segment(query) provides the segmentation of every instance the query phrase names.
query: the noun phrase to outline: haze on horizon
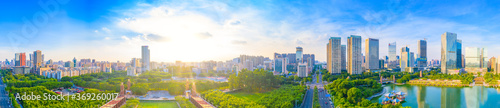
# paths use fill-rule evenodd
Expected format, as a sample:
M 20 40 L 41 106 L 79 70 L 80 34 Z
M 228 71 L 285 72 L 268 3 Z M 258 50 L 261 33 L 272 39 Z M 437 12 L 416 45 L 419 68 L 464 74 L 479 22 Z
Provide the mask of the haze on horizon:
M 388 43 L 397 42 L 397 52 L 399 56 L 401 47 L 408 45 L 412 52 L 417 52 L 417 41 L 425 38 L 428 42 L 428 59 L 440 59 L 440 36 L 445 32 L 457 33 L 459 39 L 463 40 L 463 47 L 486 47 L 489 51 L 489 57 L 500 55 L 499 30 L 500 26 L 491 22 L 500 22 L 500 8 L 496 6 L 500 1 L 454 1 L 450 0 L 442 1 L 401 1 L 397 0 L 379 1 L 327 1 L 323 0 L 305 1 L 195 1 L 175 0 L 171 1 L 139 0 L 104 1 L 90 0 L 70 0 L 63 2 L 56 0 L 57 9 L 50 8 L 48 12 L 44 5 L 40 5 L 36 2 L 25 0 L 10 0 L 0 4 L 0 12 L 5 17 L 0 17 L 0 60 L 10 59 L 14 58 L 14 53 L 21 52 L 31 53 L 36 50 L 41 50 L 46 60 L 50 59 L 68 61 L 76 57 L 77 59 L 90 58 L 100 61 L 128 61 L 132 58 L 140 58 L 141 45 L 149 45 L 151 52 L 151 61 L 164 62 L 173 62 L 177 60 L 189 62 L 212 60 L 221 61 L 229 60 L 243 54 L 250 55 L 260 55 L 272 58 L 273 53 L 294 53 L 297 46 L 303 47 L 305 54 L 315 54 L 318 61 L 326 61 L 326 44 L 330 37 L 342 37 L 342 43 L 346 45 L 346 38 L 350 35 L 360 35 L 363 39 L 376 38 L 380 40 L 380 57 L 385 57 L 388 52 Z

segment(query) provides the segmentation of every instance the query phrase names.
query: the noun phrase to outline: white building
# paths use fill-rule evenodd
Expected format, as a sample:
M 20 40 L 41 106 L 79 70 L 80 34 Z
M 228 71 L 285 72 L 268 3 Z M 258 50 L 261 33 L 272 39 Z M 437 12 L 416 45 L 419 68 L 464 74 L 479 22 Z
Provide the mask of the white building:
M 137 72 L 136 67 L 129 66 L 127 69 L 127 76 L 137 76 Z
M 308 69 L 307 64 L 303 63 L 300 63 L 297 68 L 298 72 L 297 73 L 298 77 L 308 77 Z

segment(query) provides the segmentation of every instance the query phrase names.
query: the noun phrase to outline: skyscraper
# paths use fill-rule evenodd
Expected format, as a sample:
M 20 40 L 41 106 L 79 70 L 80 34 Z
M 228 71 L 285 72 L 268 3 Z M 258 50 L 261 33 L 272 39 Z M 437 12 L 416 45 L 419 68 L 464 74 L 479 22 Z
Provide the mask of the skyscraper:
M 486 48 L 482 48 L 481 51 L 481 68 L 487 68 L 488 59 L 487 54 L 488 52 Z
M 149 46 L 142 46 L 142 67 L 143 69 L 141 70 L 145 71 L 149 71 L 150 69 L 150 51 L 148 47 Z
M 15 66 L 26 66 L 26 54 L 24 53 L 16 53 L 15 56 L 16 56 L 15 59 Z
M 303 61 L 302 56 L 303 58 L 303 51 L 302 47 L 296 47 L 296 56 L 297 64 L 304 62 Z
M 379 69 L 379 40 L 377 39 L 367 38 L 365 44 L 365 51 L 366 57 L 365 55 L 366 64 L 366 68 L 371 70 L 374 69 Z
M 411 67 L 411 62 L 410 59 L 411 61 L 410 53 L 411 55 L 410 50 L 408 47 L 403 47 L 401 50 L 400 65 L 401 70 L 405 70 L 407 66 L 408 67 Z
M 441 35 L 441 72 L 445 74 L 450 74 L 453 72 L 450 70 L 453 70 L 457 69 L 457 45 L 457 34 L 455 33 L 446 32 Z
M 77 67 L 77 61 L 76 57 L 74 57 L 73 61 L 74 65 L 73 63 L 74 67 Z
M 389 53 L 389 55 L 388 68 L 396 68 L 397 66 L 398 60 L 396 52 L 396 42 L 392 42 L 394 43 L 389 43 L 388 49 Z
M 342 54 L 341 53 L 341 38 L 339 37 L 331 37 L 327 45 L 327 69 L 330 74 L 340 74 L 341 72 L 341 62 L 342 64 L 341 58 Z
M 361 45 L 362 41 L 361 40 L 361 36 L 353 35 L 351 35 L 347 40 L 347 54 L 348 58 L 347 59 L 348 63 L 347 68 L 349 74 L 361 74 L 362 72 L 362 56 Z
M 468 68 L 480 68 L 481 66 L 481 52 L 480 48 L 476 47 L 465 47 L 465 60 L 466 62 L 465 67 Z
M 419 57 L 417 59 L 417 67 L 420 69 L 418 70 L 422 70 L 425 67 L 427 67 L 427 44 L 426 40 L 421 40 L 419 41 L 418 42 L 418 53 Z
M 346 45 L 341 45 L 341 71 L 347 71 L 347 67 L 346 69 L 347 66 L 346 61 Z
M 42 58 L 42 54 L 40 50 L 37 50 L 33 52 L 33 69 L 32 67 L 33 71 L 32 72 L 37 74 L 40 75 L 40 68 L 42 65 L 42 61 L 43 63 Z
M 456 59 L 457 61 L 456 65 L 457 63 L 457 68 L 462 68 L 465 66 L 462 66 L 462 40 L 457 39 L 456 45 L 457 47 L 456 55 L 457 53 L 456 57 L 458 58 Z

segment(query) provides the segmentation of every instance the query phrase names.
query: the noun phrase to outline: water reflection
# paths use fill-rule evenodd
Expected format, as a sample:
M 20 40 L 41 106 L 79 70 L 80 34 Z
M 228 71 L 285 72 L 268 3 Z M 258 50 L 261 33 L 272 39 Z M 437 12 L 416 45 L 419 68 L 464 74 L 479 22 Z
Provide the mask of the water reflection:
M 470 108 L 475 108 L 480 107 L 480 104 L 484 104 L 486 101 L 488 97 L 488 93 L 486 89 L 484 87 L 480 86 L 474 86 L 476 87 L 468 88 L 464 88 L 466 99 L 467 107 Z
M 496 101 L 500 99 L 500 89 L 491 88 L 487 88 L 482 86 L 468 87 L 463 88 L 449 87 L 438 87 L 426 86 L 396 85 L 388 85 L 383 88 L 389 91 L 393 91 L 393 90 L 407 92 L 406 101 L 402 106 L 409 106 L 415 108 L 433 108 L 437 107 L 446 108 L 474 108 L 483 107 L 487 108 L 496 107 L 500 106 L 500 102 Z M 381 102 L 382 98 L 378 97 L 371 100 L 374 102 Z
M 461 89 L 453 88 L 443 88 L 445 87 L 441 88 L 441 108 L 458 108 L 460 107 L 461 93 Z
M 426 87 L 424 86 L 417 86 L 418 90 L 417 89 L 417 94 L 418 108 L 430 108 L 430 106 L 425 102 L 426 100 L 425 101 L 426 93 Z

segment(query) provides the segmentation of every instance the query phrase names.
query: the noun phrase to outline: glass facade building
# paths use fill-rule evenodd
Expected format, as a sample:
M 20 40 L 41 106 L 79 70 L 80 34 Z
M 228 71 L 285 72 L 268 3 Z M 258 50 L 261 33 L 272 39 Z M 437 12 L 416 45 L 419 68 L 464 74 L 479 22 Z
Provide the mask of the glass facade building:
M 453 70 L 458 69 L 457 66 L 457 45 L 457 34 L 455 33 L 445 32 L 445 33 L 441 35 L 441 72 L 445 74 L 449 74 L 451 71 L 448 70 Z
M 397 67 L 398 59 L 396 56 L 397 56 L 396 53 L 396 42 L 392 42 L 394 43 L 389 43 L 388 49 L 389 53 L 389 61 L 387 61 L 388 63 L 388 68 L 395 68 Z
M 379 69 L 379 41 L 378 39 L 368 38 L 365 42 L 365 52 L 366 56 L 365 57 L 366 63 L 366 68 L 369 69 Z

